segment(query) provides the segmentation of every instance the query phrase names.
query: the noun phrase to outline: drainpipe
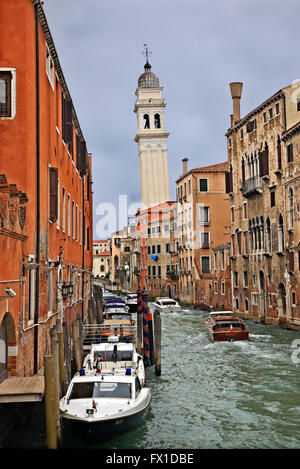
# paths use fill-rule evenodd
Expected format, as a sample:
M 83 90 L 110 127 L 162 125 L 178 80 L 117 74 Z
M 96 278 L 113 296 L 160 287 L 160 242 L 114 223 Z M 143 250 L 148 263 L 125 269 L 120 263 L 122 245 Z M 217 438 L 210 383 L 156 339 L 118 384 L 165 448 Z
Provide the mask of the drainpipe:
M 34 333 L 34 374 L 37 374 L 38 370 L 38 331 L 39 309 L 39 273 L 40 251 L 40 94 L 39 89 L 40 85 L 39 80 L 39 29 L 38 6 L 37 2 L 34 7 L 35 9 L 35 22 L 36 56 L 36 261 L 37 265 L 36 272 L 35 305 L 34 324 L 35 324 Z
M 84 191 L 85 187 L 84 180 L 84 174 L 82 174 L 82 301 L 82 322 L 84 319 L 84 280 L 85 276 L 84 267 L 84 259 L 85 239 L 85 224 L 84 205 Z

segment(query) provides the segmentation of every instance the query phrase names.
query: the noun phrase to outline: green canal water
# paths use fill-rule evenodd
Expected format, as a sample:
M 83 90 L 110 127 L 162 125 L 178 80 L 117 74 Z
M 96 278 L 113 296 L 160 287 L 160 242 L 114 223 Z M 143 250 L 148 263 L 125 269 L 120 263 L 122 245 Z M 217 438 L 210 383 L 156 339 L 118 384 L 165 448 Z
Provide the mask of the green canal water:
M 92 447 L 110 449 L 181 449 L 286 448 L 300 448 L 300 410 L 299 387 L 300 363 L 293 362 L 293 341 L 300 338 L 300 333 L 298 332 L 246 321 L 250 331 L 250 341 L 210 343 L 204 322 L 209 313 L 187 308 L 178 313 L 161 313 L 162 331 L 162 374 L 158 378 L 153 367 L 147 369 L 146 385 L 151 388 L 152 395 L 150 408 L 143 424 L 134 430 L 111 440 Z M 2 448 L 17 447 L 44 448 L 44 421 L 37 413 L 24 427 L 19 427 L 9 434 L 1 446 Z M 64 433 L 64 448 L 87 448 L 86 444 L 71 434 Z

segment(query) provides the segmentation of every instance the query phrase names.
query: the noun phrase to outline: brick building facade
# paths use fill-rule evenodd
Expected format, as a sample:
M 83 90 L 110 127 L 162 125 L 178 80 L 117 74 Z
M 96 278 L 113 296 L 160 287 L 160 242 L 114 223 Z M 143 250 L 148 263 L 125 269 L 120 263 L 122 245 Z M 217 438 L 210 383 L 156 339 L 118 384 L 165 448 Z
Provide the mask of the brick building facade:
M 230 195 L 231 227 L 231 257 L 233 309 L 243 316 L 267 323 L 282 324 L 288 327 L 296 328 L 300 326 L 299 301 L 299 237 L 300 215 L 298 178 L 299 180 L 299 163 L 300 91 L 299 83 L 288 86 L 280 90 L 250 112 L 244 117 L 240 118 L 240 102 L 242 90 L 242 83 L 230 83 L 233 102 L 233 114 L 231 118 L 231 126 L 226 133 L 227 139 L 229 171 L 227 179 L 227 191 Z
M 16 366 L 8 373 L 19 376 L 30 376 L 39 372 L 43 365 L 43 358 L 50 350 L 50 330 L 57 320 L 71 324 L 78 314 L 84 320 L 87 314 L 87 307 L 90 294 L 90 280 L 92 273 L 92 221 L 91 156 L 87 152 L 87 148 L 40 0 L 15 0 L 1 3 L 0 32 L 0 91 L 1 95 L 0 112 L 1 144 L 0 155 L 0 174 L 4 174 L 9 184 L 15 184 L 19 191 L 26 193 L 26 223 L 21 231 L 26 229 L 26 235 L 17 232 L 15 252 L 11 251 L 12 233 L 3 233 L 7 228 L 1 219 L 1 260 L 9 258 L 10 262 L 1 263 L 1 296 L 3 296 L 3 286 L 10 280 L 18 280 L 23 289 L 19 291 L 18 308 L 10 298 L 7 311 L 6 301 L 0 301 L 0 326 L 4 326 L 6 335 L 15 337 Z M 22 224 L 24 219 L 25 205 L 19 197 Z M 9 193 L 12 201 L 17 200 L 17 189 Z M 11 214 L 15 217 L 17 205 L 13 201 Z

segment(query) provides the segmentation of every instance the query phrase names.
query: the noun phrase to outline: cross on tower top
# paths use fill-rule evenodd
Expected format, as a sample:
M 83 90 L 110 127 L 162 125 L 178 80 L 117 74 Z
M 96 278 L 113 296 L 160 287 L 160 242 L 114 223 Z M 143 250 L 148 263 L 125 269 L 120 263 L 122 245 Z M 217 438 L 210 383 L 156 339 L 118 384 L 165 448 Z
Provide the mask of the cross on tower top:
M 152 52 L 151 51 L 148 47 L 147 44 L 144 44 L 144 49 L 143 54 L 146 58 L 147 63 L 148 63 L 148 59 L 150 56 Z

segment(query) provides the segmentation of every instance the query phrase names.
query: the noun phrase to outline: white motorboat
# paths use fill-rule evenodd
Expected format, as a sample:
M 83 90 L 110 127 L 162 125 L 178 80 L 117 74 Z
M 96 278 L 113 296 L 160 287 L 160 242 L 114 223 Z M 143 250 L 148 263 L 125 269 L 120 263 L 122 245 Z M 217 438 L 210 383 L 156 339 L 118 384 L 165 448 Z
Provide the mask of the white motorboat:
M 160 297 L 156 298 L 153 304 L 154 304 L 155 308 L 161 312 L 173 312 L 180 311 L 181 307 L 177 301 L 173 299 L 165 297 Z
M 140 424 L 149 405 L 151 394 L 150 389 L 146 387 L 142 387 L 139 378 L 136 374 L 130 374 L 129 371 L 122 375 L 97 373 L 97 369 L 92 373 L 85 374 L 85 370 L 81 370 L 81 372 L 76 374 L 71 381 L 66 394 L 60 401 L 60 408 L 63 424 L 82 437 L 92 443 L 100 442 L 110 437 L 123 433 Z
M 129 295 L 128 293 L 125 301 L 126 305 L 129 309 L 130 312 L 137 312 L 137 294 L 130 293 Z
M 145 369 L 142 356 L 138 354 L 134 343 L 126 342 L 119 342 L 118 336 L 109 336 L 107 342 L 92 344 L 91 349 L 84 359 L 83 366 L 86 374 L 95 374 L 95 370 L 103 374 L 125 375 L 130 368 L 132 375 L 136 374 L 139 378 L 142 386 L 145 386 Z

